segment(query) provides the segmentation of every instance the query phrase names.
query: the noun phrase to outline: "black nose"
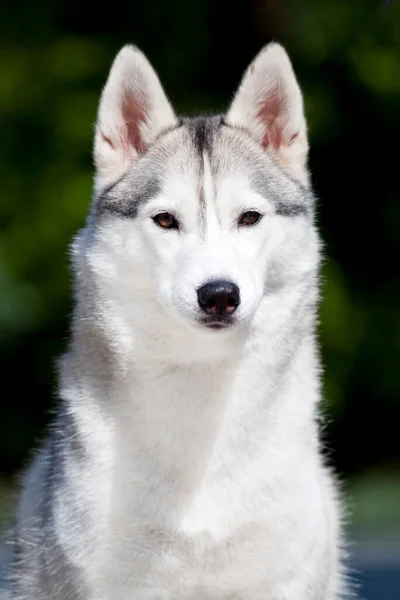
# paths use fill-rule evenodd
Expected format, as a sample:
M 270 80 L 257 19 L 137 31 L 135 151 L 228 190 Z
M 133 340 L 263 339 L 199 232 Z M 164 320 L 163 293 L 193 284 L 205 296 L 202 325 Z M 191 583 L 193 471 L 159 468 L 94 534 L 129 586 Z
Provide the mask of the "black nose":
M 219 316 L 224 316 L 232 314 L 240 303 L 240 294 L 238 286 L 231 282 L 222 280 L 215 280 L 204 285 L 197 290 L 199 306 L 207 313 Z

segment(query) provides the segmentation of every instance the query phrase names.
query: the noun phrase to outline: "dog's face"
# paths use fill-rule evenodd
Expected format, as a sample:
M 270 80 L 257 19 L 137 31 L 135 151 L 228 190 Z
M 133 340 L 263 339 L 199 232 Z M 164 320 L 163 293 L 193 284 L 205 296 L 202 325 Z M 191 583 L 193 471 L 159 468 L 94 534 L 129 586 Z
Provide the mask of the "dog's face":
M 95 140 L 96 192 L 92 220 L 95 226 L 93 260 L 104 284 L 109 285 L 111 295 L 121 299 L 125 311 L 140 311 L 142 322 L 153 323 L 160 316 L 202 334 L 233 331 L 251 322 L 264 296 L 285 285 L 294 284 L 314 267 L 317 251 L 312 222 L 313 209 L 306 168 L 307 142 L 301 95 L 286 54 L 280 46 L 272 45 L 258 56 L 247 72 L 229 111 L 224 117 L 176 118 L 150 65 L 138 50 L 128 47 L 121 51 L 114 64 L 101 100 Z

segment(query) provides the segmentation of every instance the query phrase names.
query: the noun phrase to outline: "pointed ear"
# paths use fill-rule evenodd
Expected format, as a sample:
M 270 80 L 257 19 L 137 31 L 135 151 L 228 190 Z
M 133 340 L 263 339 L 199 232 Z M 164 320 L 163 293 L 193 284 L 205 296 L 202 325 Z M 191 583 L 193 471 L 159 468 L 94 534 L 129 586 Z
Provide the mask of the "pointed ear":
M 278 44 L 272 43 L 265 47 L 255 59 L 246 72 L 226 117 L 227 123 L 246 129 L 259 144 L 296 177 L 305 183 L 308 178 L 306 163 L 308 151 L 306 124 L 304 115 L 302 95 L 294 74 L 290 60 L 284 48 Z
M 98 191 L 116 181 L 136 158 L 145 152 L 152 141 L 161 131 L 175 125 L 177 120 L 154 70 L 144 55 L 134 46 L 124 46 L 115 59 L 101 97 L 96 123 L 94 149 L 94 160 L 96 168 L 95 186 Z

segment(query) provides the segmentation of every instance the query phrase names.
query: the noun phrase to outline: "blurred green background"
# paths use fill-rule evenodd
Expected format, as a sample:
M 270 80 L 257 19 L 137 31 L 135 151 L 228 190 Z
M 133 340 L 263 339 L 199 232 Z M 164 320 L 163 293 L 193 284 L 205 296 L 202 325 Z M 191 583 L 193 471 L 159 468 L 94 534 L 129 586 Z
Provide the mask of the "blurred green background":
M 105 4 L 38 1 L 1 3 L 0 29 L 0 363 L 1 367 L 0 458 L 1 479 L 0 512 L 7 504 L 6 495 L 13 478 L 44 431 L 56 403 L 54 362 L 64 348 L 71 307 L 67 247 L 76 230 L 83 224 L 90 197 L 93 172 L 91 155 L 92 135 L 98 97 L 114 55 L 123 43 L 133 42 L 143 49 L 158 71 L 172 102 L 182 114 L 200 110 L 220 111 L 226 107 L 245 67 L 264 44 L 274 39 L 286 45 L 304 91 L 311 146 L 310 163 L 319 204 L 319 223 L 326 246 L 320 328 L 324 365 L 324 410 L 328 418 L 324 439 L 351 499 L 353 527 L 390 532 L 400 527 L 400 216 L 398 148 L 400 125 L 400 2 L 357 0 L 249 0 L 235 3 L 216 0 L 172 0 Z

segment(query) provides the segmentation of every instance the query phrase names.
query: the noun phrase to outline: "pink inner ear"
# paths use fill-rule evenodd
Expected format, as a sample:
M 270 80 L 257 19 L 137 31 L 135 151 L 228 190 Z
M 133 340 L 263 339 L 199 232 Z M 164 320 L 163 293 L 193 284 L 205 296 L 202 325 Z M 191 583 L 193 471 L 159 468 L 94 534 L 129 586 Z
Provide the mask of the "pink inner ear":
M 277 151 L 284 143 L 284 130 L 287 124 L 287 103 L 281 84 L 276 84 L 273 88 L 269 90 L 266 96 L 262 101 L 258 115 L 264 126 L 264 134 L 261 143 L 264 148 L 271 146 Z
M 143 98 L 139 98 L 139 94 L 134 94 L 129 91 L 125 91 L 122 102 L 122 114 L 125 127 L 124 133 L 121 137 L 122 145 L 127 152 L 129 146 L 133 146 L 139 154 L 145 152 L 146 148 L 141 131 L 141 125 L 146 122 L 145 99 Z

